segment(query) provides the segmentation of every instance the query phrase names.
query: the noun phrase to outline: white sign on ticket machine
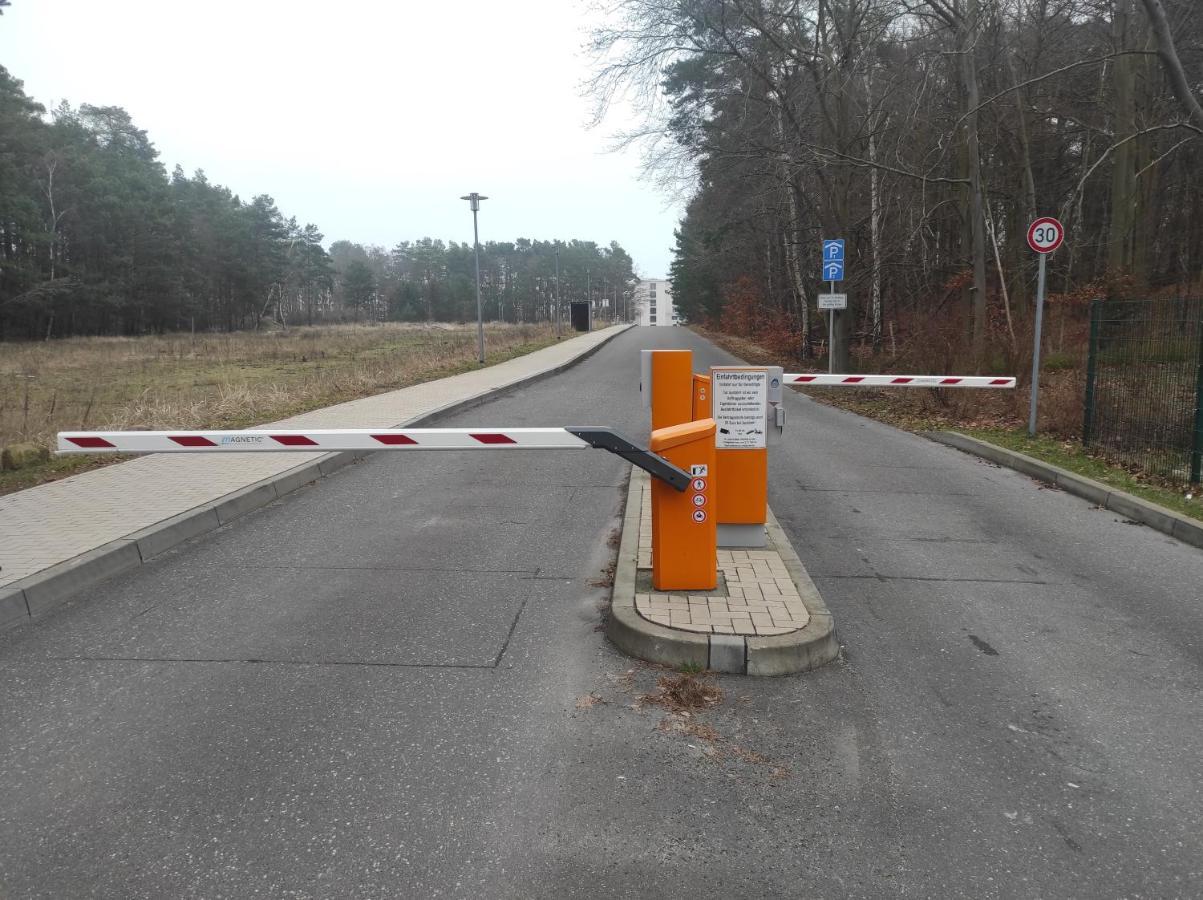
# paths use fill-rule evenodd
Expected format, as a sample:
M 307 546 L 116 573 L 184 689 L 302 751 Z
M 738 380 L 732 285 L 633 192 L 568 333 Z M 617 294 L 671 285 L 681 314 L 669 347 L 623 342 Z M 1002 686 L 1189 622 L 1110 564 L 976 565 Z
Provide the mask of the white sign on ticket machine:
M 766 447 L 766 423 L 768 403 L 767 389 L 768 373 L 764 368 L 714 367 L 711 371 L 713 417 L 716 423 L 716 449 L 760 449 Z

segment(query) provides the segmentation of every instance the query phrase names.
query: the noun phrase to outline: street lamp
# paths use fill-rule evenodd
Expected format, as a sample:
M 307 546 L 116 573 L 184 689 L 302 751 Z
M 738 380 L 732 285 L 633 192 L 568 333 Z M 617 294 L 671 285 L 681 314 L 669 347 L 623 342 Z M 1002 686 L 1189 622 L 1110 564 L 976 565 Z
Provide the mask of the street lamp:
M 554 302 L 555 320 L 555 330 L 558 338 L 561 332 L 560 327 L 561 300 L 560 295 L 560 250 L 557 245 L 554 251 L 555 265 L 555 298 Z
M 461 197 L 461 199 L 469 201 L 473 216 L 474 238 L 475 277 L 476 300 L 478 323 L 478 357 L 480 364 L 484 364 L 485 358 L 480 281 L 479 243 L 477 217 L 481 201 L 489 198 L 476 192 Z

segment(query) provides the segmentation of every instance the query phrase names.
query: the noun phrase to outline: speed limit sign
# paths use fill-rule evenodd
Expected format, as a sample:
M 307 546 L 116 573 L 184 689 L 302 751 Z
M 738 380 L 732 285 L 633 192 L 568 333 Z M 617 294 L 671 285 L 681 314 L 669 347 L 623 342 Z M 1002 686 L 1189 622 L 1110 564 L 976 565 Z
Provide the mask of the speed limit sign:
M 1062 225 L 1057 219 L 1050 217 L 1043 217 L 1034 221 L 1030 226 L 1027 233 L 1027 240 L 1031 249 L 1038 253 L 1045 254 L 1053 252 L 1061 245 L 1064 237 L 1064 230 Z
M 1039 386 L 1042 322 L 1046 283 L 1046 257 L 1060 246 L 1064 238 L 1064 228 L 1057 219 L 1050 217 L 1041 217 L 1032 222 L 1027 233 L 1027 241 L 1032 250 L 1040 254 L 1038 267 L 1036 305 L 1033 340 L 1033 356 L 1028 431 L 1030 436 L 1035 436 L 1037 425 L 1037 413 Z

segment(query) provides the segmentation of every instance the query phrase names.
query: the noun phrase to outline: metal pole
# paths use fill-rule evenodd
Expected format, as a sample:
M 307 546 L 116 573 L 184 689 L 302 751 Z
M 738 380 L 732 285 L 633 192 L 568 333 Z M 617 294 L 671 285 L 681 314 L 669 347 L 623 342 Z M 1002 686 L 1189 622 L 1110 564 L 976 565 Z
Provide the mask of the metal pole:
M 835 311 L 833 307 L 829 312 L 829 374 L 834 373 L 835 336 L 834 324 Z M 829 281 L 829 293 L 834 293 L 834 281 Z
M 560 336 L 560 272 L 559 259 L 560 255 L 558 247 L 554 250 L 555 264 L 555 296 L 554 300 L 555 330 L 557 337 Z
M 460 198 L 469 202 L 473 217 L 476 297 L 478 333 L 478 360 L 482 366 L 485 361 L 483 326 L 483 316 L 480 285 L 479 243 L 477 215 L 481 201 L 489 198 L 476 192 L 471 193 Z
M 479 242 L 477 220 L 477 211 L 474 203 L 473 214 L 476 294 L 476 300 L 478 319 L 478 358 L 481 365 L 485 364 L 485 355 L 483 325 L 480 278 Z
M 1091 302 L 1089 336 L 1082 439 L 1083 446 L 1089 446 L 1093 436 L 1093 424 L 1095 400 L 1095 388 L 1097 373 L 1097 358 L 1099 347 L 1099 323 L 1102 313 L 1102 299 L 1096 299 Z
M 1192 435 L 1192 448 L 1190 460 L 1190 483 L 1194 485 L 1198 484 L 1203 473 L 1203 317 L 1198 324 L 1198 337 L 1196 343 L 1198 353 L 1195 392 L 1195 406 L 1194 427 Z
M 1038 267 L 1038 282 L 1036 312 L 1034 335 L 1033 357 L 1028 434 L 1033 437 L 1036 433 L 1038 398 L 1041 342 L 1043 309 L 1045 296 L 1046 272 L 1046 254 L 1041 252 Z

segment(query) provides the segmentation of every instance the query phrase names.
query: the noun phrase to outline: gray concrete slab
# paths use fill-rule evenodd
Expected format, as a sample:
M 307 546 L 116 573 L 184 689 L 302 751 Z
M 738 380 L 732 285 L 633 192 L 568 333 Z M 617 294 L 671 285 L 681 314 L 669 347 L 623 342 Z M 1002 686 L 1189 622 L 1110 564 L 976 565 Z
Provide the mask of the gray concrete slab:
M 747 667 L 747 645 L 743 636 L 733 635 L 711 634 L 709 638 L 709 669 L 716 672 L 739 674 L 745 674 Z
M 31 617 L 38 618 L 108 578 L 141 565 L 141 558 L 136 542 L 124 539 L 109 543 L 72 559 L 49 568 L 34 578 L 25 579 L 11 586 L 23 588 Z
M 128 539 L 136 543 L 142 560 L 146 561 L 183 542 L 217 529 L 221 525 L 215 508 L 208 507 L 186 512 L 145 529 L 131 534 Z
M 30 617 L 23 589 L 7 586 L 0 589 L 0 628 L 22 624 Z
M 230 494 L 213 504 L 219 520 L 224 525 L 275 500 L 277 496 L 274 481 L 267 481 L 243 488 Z

